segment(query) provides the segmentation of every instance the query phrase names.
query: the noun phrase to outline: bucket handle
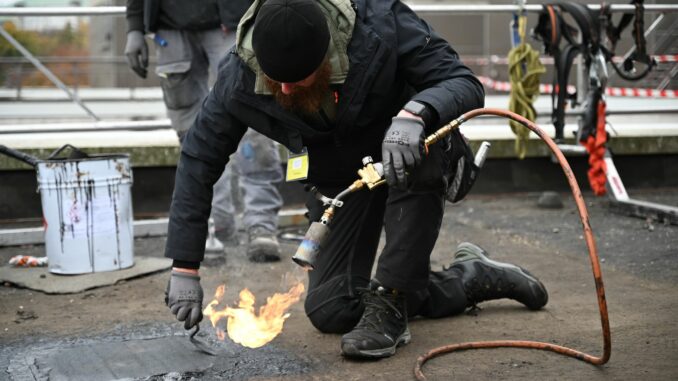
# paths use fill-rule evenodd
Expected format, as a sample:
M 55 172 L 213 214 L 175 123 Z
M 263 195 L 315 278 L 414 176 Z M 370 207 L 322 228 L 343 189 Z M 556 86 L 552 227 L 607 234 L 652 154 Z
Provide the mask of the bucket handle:
M 71 148 L 71 152 L 68 158 L 70 159 L 74 159 L 89 158 L 89 155 L 83 151 L 77 148 L 70 144 L 65 144 L 50 154 L 47 159 L 55 159 L 57 156 L 59 154 L 67 148 Z

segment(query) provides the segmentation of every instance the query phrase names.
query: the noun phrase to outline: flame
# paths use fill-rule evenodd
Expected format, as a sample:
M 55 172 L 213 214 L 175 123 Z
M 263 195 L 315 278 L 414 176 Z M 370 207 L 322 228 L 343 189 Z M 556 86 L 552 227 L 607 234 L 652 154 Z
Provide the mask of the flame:
M 240 299 L 237 307 L 226 307 L 220 310 L 216 308 L 224 294 L 225 285 L 221 285 L 217 288 L 214 298 L 203 311 L 204 315 L 208 317 L 216 331 L 219 340 L 225 340 L 226 333 L 235 342 L 250 348 L 258 348 L 270 342 L 282 331 L 284 322 L 290 315 L 287 311 L 291 305 L 299 301 L 302 293 L 306 290 L 304 286 L 300 281 L 286 293 L 276 293 L 272 296 L 267 298 L 266 304 L 260 307 L 258 313 L 255 313 L 255 295 L 245 287 L 239 294 Z M 226 332 L 216 324 L 223 318 L 227 319 Z

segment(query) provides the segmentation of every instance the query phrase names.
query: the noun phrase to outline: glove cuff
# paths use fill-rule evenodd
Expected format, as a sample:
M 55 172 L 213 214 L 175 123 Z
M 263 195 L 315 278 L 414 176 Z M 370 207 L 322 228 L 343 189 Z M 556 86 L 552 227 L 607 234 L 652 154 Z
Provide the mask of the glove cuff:
M 187 273 L 179 271 L 172 270 L 171 275 L 174 277 L 181 277 L 199 281 L 201 279 L 199 275 Z

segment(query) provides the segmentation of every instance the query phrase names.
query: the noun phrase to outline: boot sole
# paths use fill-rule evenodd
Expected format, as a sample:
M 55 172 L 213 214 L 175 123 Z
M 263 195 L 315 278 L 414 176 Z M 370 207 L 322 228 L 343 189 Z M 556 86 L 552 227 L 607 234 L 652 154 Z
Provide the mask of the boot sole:
M 375 359 L 393 356 L 396 352 L 396 348 L 408 344 L 411 340 L 411 335 L 408 327 L 404 333 L 397 338 L 394 345 L 390 347 L 370 350 L 362 350 L 350 344 L 342 344 L 342 355 L 346 357 L 355 358 L 360 358 Z
M 480 247 L 472 243 L 464 242 L 458 245 L 457 250 L 458 254 L 460 252 L 470 254 L 470 258 L 464 258 L 458 261 L 463 262 L 476 259 L 487 265 L 495 266 L 503 269 L 517 273 L 527 278 L 532 282 L 538 285 L 543 289 L 546 296 L 546 302 L 540 306 L 532 306 L 526 305 L 529 309 L 538 310 L 542 308 L 548 301 L 548 294 L 543 284 L 536 278 L 527 271 L 520 267 L 509 263 L 498 262 L 488 258 L 488 255 L 486 251 Z

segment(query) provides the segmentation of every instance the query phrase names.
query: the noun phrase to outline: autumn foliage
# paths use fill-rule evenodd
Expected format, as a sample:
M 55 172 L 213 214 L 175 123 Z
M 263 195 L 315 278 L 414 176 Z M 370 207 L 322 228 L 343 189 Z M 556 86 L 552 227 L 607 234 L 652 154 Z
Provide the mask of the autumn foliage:
M 36 57 L 55 57 L 62 58 L 64 62 L 49 62 L 45 60 L 43 64 L 67 85 L 72 86 L 76 85 L 80 86 L 88 85 L 88 78 L 87 73 L 89 64 L 85 62 L 67 62 L 69 57 L 85 57 L 89 55 L 88 42 L 89 23 L 80 22 L 75 27 L 68 23 L 62 30 L 50 31 L 20 30 L 13 22 L 4 22 L 3 28 Z M 51 82 L 29 62 L 18 63 L 14 62 L 0 64 L 0 86 L 7 87 L 28 86 L 53 86 Z M 0 36 L 0 57 L 22 57 L 22 54 L 5 39 Z

